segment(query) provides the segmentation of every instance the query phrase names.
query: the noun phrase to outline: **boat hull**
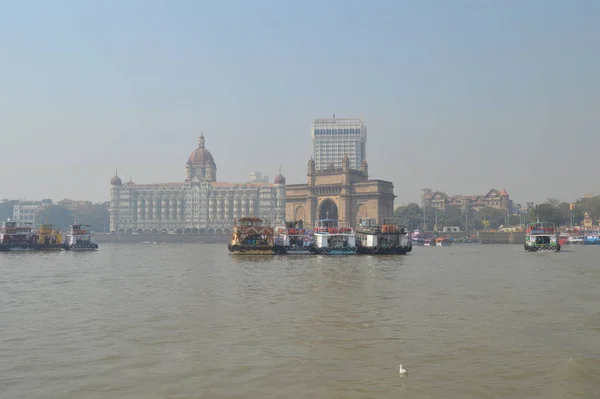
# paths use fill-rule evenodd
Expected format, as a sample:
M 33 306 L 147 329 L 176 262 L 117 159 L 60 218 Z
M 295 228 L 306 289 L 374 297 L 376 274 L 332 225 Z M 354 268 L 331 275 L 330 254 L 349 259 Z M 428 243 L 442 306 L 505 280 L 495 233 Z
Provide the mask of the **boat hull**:
M 556 252 L 560 251 L 561 247 L 559 244 L 558 244 L 554 246 L 546 245 L 542 245 L 530 246 L 526 244 L 524 246 L 525 251 L 530 252 L 534 252 L 549 251 Z
M 232 255 L 273 255 L 275 247 L 270 246 L 246 246 L 234 245 L 228 244 L 228 249 Z
M 354 247 L 336 248 L 331 248 L 327 247 L 325 248 L 315 248 L 315 252 L 313 253 L 320 255 L 356 255 L 357 251 L 358 250 Z
M 600 240 L 584 240 L 580 243 L 583 245 L 600 245 Z
M 98 248 L 65 248 L 67 247 L 63 248 L 67 251 L 77 252 L 81 252 L 85 251 L 89 252 L 94 251 L 98 251 Z
M 273 251 L 271 250 L 255 250 L 249 249 L 251 250 L 243 251 L 244 250 L 231 251 L 231 254 L 234 255 L 273 255 Z
M 363 247 L 361 246 L 357 248 L 357 254 L 370 255 L 404 255 L 412 250 L 412 246 L 398 247 L 381 248 L 375 247 Z
M 277 247 L 273 250 L 275 254 L 288 255 L 310 255 L 313 253 L 309 247 L 289 247 L 283 246 Z
M 21 251 L 58 251 L 62 250 L 62 245 L 58 244 L 0 244 L 0 252 Z
M 90 244 L 74 244 L 70 245 L 66 243 L 64 245 L 63 243 L 63 248 L 67 251 L 77 251 L 75 252 L 82 251 L 97 251 L 98 249 L 98 245 L 94 243 Z

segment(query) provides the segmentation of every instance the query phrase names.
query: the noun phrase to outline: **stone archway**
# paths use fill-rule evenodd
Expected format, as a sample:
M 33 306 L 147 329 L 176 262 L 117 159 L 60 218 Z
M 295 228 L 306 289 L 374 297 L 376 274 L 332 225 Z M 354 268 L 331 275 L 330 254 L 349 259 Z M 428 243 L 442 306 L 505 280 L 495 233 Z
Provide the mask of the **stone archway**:
M 360 220 L 363 220 L 368 218 L 367 207 L 363 204 L 359 204 L 356 209 L 355 219 L 356 223 L 359 223 Z
M 332 199 L 328 198 L 323 200 L 319 206 L 319 220 L 326 219 L 331 219 L 338 220 L 338 206 Z
M 306 211 L 304 207 L 303 206 L 299 206 L 295 209 L 293 219 L 295 221 L 303 220 L 301 221 L 306 221 Z

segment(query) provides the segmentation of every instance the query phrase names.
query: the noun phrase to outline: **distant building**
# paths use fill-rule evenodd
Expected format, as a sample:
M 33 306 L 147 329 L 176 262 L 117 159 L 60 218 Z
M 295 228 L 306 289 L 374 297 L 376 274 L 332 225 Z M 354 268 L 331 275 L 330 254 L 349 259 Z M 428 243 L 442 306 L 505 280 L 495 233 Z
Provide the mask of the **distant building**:
M 198 147 L 192 152 L 186 163 L 186 179 L 182 182 L 147 184 L 138 184 L 131 181 L 125 183 L 116 175 L 110 180 L 110 231 L 120 233 L 170 233 L 174 234 L 191 233 L 230 233 L 235 219 L 244 216 L 257 216 L 273 224 L 284 222 L 285 212 L 285 178 L 281 175 L 277 176 L 272 184 L 267 182 L 229 183 L 217 181 L 217 167 L 212 155 L 205 146 L 205 139 L 202 134 L 199 139 Z
M 250 175 L 249 182 L 269 182 L 269 177 L 268 175 L 262 176 L 262 173 L 260 172 L 252 172 Z
M 477 210 L 487 207 L 510 211 L 513 209 L 512 202 L 509 195 L 505 189 L 501 190 L 491 189 L 486 195 L 477 195 L 467 196 L 461 195 L 449 196 L 445 193 L 438 191 L 433 191 L 430 189 L 423 189 L 421 196 L 421 200 L 424 207 L 430 206 L 443 211 L 447 208 L 464 208 L 468 207 Z
M 29 224 L 35 226 L 42 222 L 38 220 L 39 213 L 44 205 L 43 205 L 42 201 L 20 201 L 13 205 L 13 215 L 12 220 L 18 223 L 16 225 L 22 225 Z
M 333 167 L 338 169 L 342 167 L 342 161 L 346 155 L 349 159 L 351 170 L 360 170 L 362 164 L 366 159 L 366 149 L 367 129 L 361 118 L 346 118 L 336 119 L 334 115 L 334 118 L 317 118 L 313 120 L 312 129 L 312 138 L 314 146 L 314 157 L 315 167 L 317 171 L 324 170 Z

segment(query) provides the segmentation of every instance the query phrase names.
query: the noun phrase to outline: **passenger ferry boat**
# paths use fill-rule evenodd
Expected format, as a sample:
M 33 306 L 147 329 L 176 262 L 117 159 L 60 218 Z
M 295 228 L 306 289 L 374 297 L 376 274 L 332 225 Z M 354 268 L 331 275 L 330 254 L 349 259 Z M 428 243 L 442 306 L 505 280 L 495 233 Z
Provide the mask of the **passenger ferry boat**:
M 526 235 L 524 247 L 525 251 L 533 252 L 545 250 L 560 251 L 561 246 L 558 242 L 558 235 L 554 224 L 546 222 L 537 222 L 533 223 L 529 223 L 526 231 Z
M 311 229 L 304 229 L 303 222 L 301 221 L 291 221 L 285 223 L 285 226 L 277 229 L 275 237 L 275 243 L 274 254 L 310 254 L 314 252 L 315 247 L 313 243 L 313 233 Z
M 37 231 L 38 246 L 37 250 L 62 250 L 62 237 L 59 230 L 54 230 L 52 224 L 42 224 Z
M 593 232 L 588 232 L 584 237 L 581 243 L 581 244 L 586 245 L 600 245 L 600 232 L 596 231 L 591 231 Z
M 235 255 L 272 255 L 274 252 L 274 231 L 272 227 L 267 226 L 263 226 L 263 220 L 256 217 L 244 217 L 237 220 L 233 228 L 232 237 L 228 246 L 229 251 Z
M 354 230 L 352 228 L 340 226 L 338 220 L 332 219 L 324 219 L 318 221 L 318 227 L 314 229 L 314 242 L 315 246 L 314 251 L 315 254 L 333 255 L 356 255 L 356 239 Z
M 582 244 L 585 240 L 585 236 L 583 235 L 570 235 L 569 237 L 568 235 L 567 242 L 569 244 Z
M 98 244 L 94 242 L 92 236 L 92 232 L 84 228 L 90 225 L 74 224 L 70 226 L 69 230 L 66 235 L 66 239 L 63 245 L 63 249 L 71 251 L 95 251 L 99 248 Z
M 12 221 L 6 221 L 0 231 L 0 251 L 46 250 L 62 250 L 62 239 L 60 234 L 57 230 L 53 230 L 51 224 L 44 224 L 36 231 L 30 226 L 18 226 L 16 222 Z
M 375 219 L 368 219 L 364 220 L 360 220 L 355 231 L 357 242 L 357 254 L 406 254 L 412 250 L 412 245 L 405 227 L 394 224 L 385 223 L 381 225 L 377 225 Z

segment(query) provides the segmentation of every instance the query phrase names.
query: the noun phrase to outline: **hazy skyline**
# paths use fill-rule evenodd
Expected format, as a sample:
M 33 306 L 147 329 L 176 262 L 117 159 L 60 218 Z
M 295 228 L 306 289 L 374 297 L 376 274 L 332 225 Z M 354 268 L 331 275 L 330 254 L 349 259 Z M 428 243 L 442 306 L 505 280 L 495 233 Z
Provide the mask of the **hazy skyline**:
M 600 116 L 600 51 L 600 3 L 595 1 L 338 1 L 293 3 L 270 1 L 137 1 L 24 1 L 4 3 L 0 28 L 0 129 L 2 140 L 0 167 L 0 198 L 108 200 L 110 179 L 117 167 L 122 179 L 144 184 L 185 180 L 185 163 L 202 132 L 216 163 L 218 181 L 246 181 L 253 170 L 274 177 L 280 165 L 289 184 L 306 182 L 306 165 L 313 152 L 310 129 L 313 117 L 363 117 L 368 128 L 367 157 L 371 177 L 394 182 L 398 205 L 419 200 L 422 187 L 453 194 L 484 194 L 491 188 L 506 188 L 515 202 L 542 201 L 551 196 L 569 202 L 587 193 L 600 194 L 597 178 Z

